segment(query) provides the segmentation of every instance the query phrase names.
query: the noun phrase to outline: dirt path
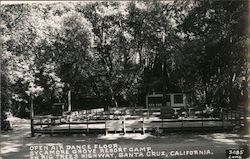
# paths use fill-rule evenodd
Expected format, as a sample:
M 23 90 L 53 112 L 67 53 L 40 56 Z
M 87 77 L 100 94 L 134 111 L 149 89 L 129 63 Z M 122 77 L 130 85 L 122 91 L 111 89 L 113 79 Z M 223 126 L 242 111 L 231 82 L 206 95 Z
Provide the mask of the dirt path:
M 63 146 L 68 145 L 91 144 L 89 145 L 100 144 L 108 144 L 115 143 L 125 148 L 136 147 L 151 147 L 153 151 L 165 151 L 169 156 L 154 157 L 157 158 L 182 159 L 222 159 L 226 157 L 225 153 L 226 149 L 233 148 L 238 148 L 244 145 L 249 145 L 249 135 L 240 134 L 232 133 L 212 133 L 208 134 L 204 133 L 180 134 L 167 134 L 163 136 L 153 136 L 148 134 L 144 135 L 136 134 L 129 134 L 125 135 L 115 134 L 109 134 L 105 136 L 86 136 L 82 135 L 62 136 L 56 136 L 52 137 L 48 136 L 38 136 L 31 138 L 30 135 L 30 126 L 29 121 L 25 120 L 17 120 L 13 123 L 14 125 L 14 130 L 2 134 L 0 143 L 1 147 L 1 154 L 4 159 L 30 159 L 30 147 L 36 145 L 61 145 Z M 195 156 L 187 155 L 181 156 L 180 153 L 184 151 L 192 151 L 195 150 L 209 150 L 212 154 L 207 155 L 203 156 Z M 144 156 L 139 158 L 146 159 L 153 158 L 153 157 Z M 54 156 L 53 159 L 59 159 Z M 127 157 L 130 158 L 136 158 L 134 157 Z

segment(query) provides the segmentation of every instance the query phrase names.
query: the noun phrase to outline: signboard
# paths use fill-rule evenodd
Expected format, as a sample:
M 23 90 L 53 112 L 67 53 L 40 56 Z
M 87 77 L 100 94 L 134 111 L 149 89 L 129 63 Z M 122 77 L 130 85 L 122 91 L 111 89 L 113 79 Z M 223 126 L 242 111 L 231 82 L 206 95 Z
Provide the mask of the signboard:
M 187 97 L 185 93 L 173 93 L 169 94 L 166 94 L 166 106 L 171 106 L 173 108 L 182 108 L 186 106 L 187 104 Z M 162 105 L 163 99 L 163 95 L 161 94 L 151 94 L 146 96 L 146 106 L 149 107 L 161 107 Z

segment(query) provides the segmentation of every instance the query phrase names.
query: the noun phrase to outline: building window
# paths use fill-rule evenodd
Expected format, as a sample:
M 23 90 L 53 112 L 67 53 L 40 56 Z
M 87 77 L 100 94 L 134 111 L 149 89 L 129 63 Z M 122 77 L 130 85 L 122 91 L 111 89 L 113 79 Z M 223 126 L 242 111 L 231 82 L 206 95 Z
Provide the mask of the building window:
M 183 104 L 184 103 L 183 100 L 183 95 L 174 95 L 174 104 Z

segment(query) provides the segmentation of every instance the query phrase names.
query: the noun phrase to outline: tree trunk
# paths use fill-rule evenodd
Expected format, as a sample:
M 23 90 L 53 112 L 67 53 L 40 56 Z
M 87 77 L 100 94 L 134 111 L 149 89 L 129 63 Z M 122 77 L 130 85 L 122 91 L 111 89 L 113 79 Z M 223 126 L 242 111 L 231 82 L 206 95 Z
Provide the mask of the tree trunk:
M 110 86 L 111 100 L 112 107 L 113 106 L 118 107 L 118 104 L 116 99 L 115 98 L 114 92 L 111 86 Z
M 166 71 L 165 66 L 166 68 L 165 64 L 166 65 L 164 61 L 162 64 L 162 83 L 163 81 L 162 88 L 163 97 L 162 100 L 162 106 L 165 107 L 166 107 Z

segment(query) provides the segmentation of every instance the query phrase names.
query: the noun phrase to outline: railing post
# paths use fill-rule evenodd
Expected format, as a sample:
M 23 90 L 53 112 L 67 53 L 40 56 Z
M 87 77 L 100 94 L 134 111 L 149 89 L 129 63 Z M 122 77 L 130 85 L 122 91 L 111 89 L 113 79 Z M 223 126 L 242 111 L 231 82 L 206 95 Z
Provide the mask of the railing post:
M 40 118 L 40 129 L 42 129 L 42 118 Z
M 237 110 L 237 116 L 239 127 L 241 127 L 241 119 L 240 121 L 241 117 L 239 110 Z
M 53 128 L 52 123 L 53 125 L 52 120 L 52 116 L 50 119 L 50 133 L 51 131 L 50 136 L 53 136 Z
M 148 106 L 148 119 L 150 116 L 150 110 Z
M 105 116 L 105 135 L 109 134 L 108 133 L 107 126 L 107 118 Z
M 31 119 L 31 137 L 34 137 L 34 119 Z
M 238 118 L 240 127 L 240 129 L 242 125 L 241 122 L 241 112 L 242 111 L 238 110 Z
M 161 123 L 162 131 L 163 129 L 163 117 Z
M 70 121 L 70 117 L 69 115 L 68 122 L 69 126 L 68 127 L 69 130 L 68 131 L 70 135 L 71 129 Z
M 202 131 L 203 129 L 204 123 L 203 122 L 204 118 L 204 114 L 202 109 Z
M 89 120 L 87 116 L 87 133 L 89 133 L 89 129 L 88 124 Z
M 226 111 L 227 115 L 226 113 L 227 117 L 226 116 L 228 122 L 229 118 L 229 115 L 228 110 Z
M 241 124 L 240 121 L 240 115 L 238 111 L 239 110 L 235 110 L 235 118 L 236 128 L 239 129 L 240 129 Z
M 146 134 L 145 133 L 144 124 L 144 117 L 143 115 L 142 126 L 142 135 Z
M 231 120 L 232 123 L 233 119 L 233 114 L 232 110 L 230 111 L 231 117 L 230 121 Z
M 181 125 L 182 130 L 183 132 L 184 125 L 183 120 L 183 116 L 182 118 Z
M 239 126 L 236 124 L 238 124 L 237 119 L 237 113 L 235 109 L 234 113 L 234 117 L 235 127 Z
M 124 116 L 122 121 L 123 129 L 122 127 L 124 135 L 126 134 L 126 129 L 125 122 L 125 118 Z
M 224 132 L 225 129 L 225 122 L 224 115 L 223 108 L 221 108 L 221 112 L 222 122 L 222 126 Z

